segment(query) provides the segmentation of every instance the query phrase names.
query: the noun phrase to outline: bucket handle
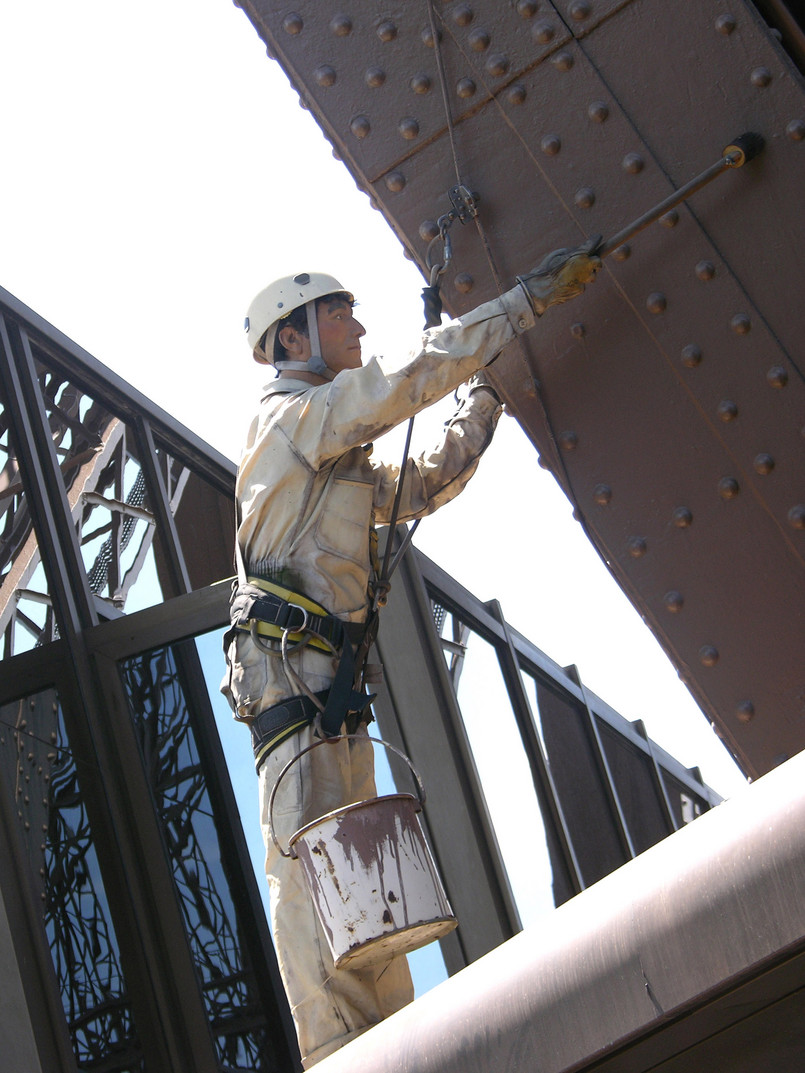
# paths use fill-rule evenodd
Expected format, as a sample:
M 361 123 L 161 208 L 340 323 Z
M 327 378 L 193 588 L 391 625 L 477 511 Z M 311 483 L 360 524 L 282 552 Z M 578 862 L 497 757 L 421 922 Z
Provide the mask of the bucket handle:
M 277 850 L 286 858 L 291 858 L 295 856 L 290 850 L 286 851 L 281 847 L 274 831 L 273 818 L 273 810 L 275 798 L 280 784 L 292 766 L 306 754 L 319 747 L 333 744 L 338 741 L 347 739 L 367 741 L 382 745 L 393 752 L 407 763 L 415 779 L 420 807 L 424 807 L 426 797 L 423 783 L 420 776 L 409 758 L 399 749 L 385 740 L 363 735 L 351 734 L 353 735 L 343 735 L 321 739 L 304 748 L 287 762 L 278 776 L 270 794 L 268 812 L 268 823 L 270 836 Z

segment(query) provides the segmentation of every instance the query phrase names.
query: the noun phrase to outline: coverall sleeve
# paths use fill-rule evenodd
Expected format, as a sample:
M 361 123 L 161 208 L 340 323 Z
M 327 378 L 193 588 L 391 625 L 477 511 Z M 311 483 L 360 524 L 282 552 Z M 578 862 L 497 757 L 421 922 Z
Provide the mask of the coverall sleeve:
M 284 429 L 296 450 L 313 470 L 318 470 L 350 449 L 370 442 L 446 395 L 494 359 L 515 336 L 533 325 L 535 316 L 521 289 L 517 287 L 497 299 L 485 303 L 464 316 L 423 334 L 421 347 L 398 372 L 386 373 L 374 357 L 362 368 L 342 371 L 332 382 L 305 392 L 305 405 L 301 413 L 294 407 L 288 407 L 287 420 L 294 425 Z
M 397 521 L 402 522 L 428 515 L 458 495 L 475 472 L 482 454 L 490 443 L 501 412 L 501 406 L 489 391 L 479 390 L 473 392 L 445 427 L 441 442 L 429 452 L 407 460 Z M 400 466 L 381 465 L 376 468 L 374 503 L 376 522 L 390 524 L 400 473 Z

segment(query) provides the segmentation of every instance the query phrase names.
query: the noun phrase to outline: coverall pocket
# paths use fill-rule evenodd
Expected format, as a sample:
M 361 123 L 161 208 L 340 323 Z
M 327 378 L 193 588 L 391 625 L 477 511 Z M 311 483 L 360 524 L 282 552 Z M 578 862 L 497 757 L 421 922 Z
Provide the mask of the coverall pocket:
M 229 685 L 233 701 L 240 715 L 257 713 L 243 711 L 244 706 L 259 704 L 267 687 L 268 679 L 267 656 L 256 647 L 248 634 L 239 632 L 229 645 L 228 658 L 230 669 Z
M 365 482 L 334 477 L 324 507 L 315 529 L 315 541 L 318 549 L 366 568 L 368 565 L 368 531 L 371 520 L 373 485 Z

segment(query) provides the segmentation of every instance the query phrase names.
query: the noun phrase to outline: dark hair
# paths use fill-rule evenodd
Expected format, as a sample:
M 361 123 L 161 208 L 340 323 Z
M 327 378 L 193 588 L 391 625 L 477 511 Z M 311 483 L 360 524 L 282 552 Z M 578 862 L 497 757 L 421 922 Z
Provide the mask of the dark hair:
M 296 331 L 306 336 L 308 335 L 308 325 L 306 309 L 306 303 L 293 310 L 279 322 L 274 341 L 274 352 L 273 356 L 274 362 L 287 360 L 287 353 L 279 338 L 280 331 L 286 326 L 290 326 Z M 316 310 L 322 303 L 326 303 L 336 299 L 345 301 L 352 307 L 355 303 L 353 298 L 345 292 L 338 291 L 330 293 L 321 297 L 316 300 Z

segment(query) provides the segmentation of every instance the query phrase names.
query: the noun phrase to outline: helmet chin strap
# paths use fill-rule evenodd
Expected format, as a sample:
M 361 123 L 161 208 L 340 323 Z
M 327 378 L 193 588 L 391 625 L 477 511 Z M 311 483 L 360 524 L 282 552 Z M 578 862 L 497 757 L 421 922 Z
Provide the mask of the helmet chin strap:
M 317 324 L 316 300 L 311 300 L 305 304 L 308 328 L 308 334 L 311 350 L 311 356 L 307 362 L 285 361 L 275 363 L 276 368 L 282 371 L 286 370 L 301 371 L 311 373 L 331 382 L 336 375 L 325 363 L 320 353 L 321 349 Z

